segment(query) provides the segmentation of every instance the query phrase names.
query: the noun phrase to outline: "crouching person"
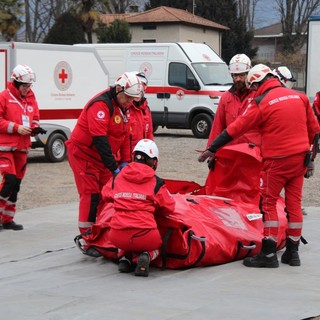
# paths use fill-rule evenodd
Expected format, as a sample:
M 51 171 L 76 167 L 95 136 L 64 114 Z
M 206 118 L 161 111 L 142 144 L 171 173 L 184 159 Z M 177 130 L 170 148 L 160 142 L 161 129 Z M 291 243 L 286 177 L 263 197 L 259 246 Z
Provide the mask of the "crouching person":
M 108 238 L 116 247 L 120 249 L 119 256 L 120 259 L 118 268 L 120 272 L 128 273 L 134 270 L 135 265 L 135 275 L 148 277 L 149 271 L 149 267 L 150 261 L 154 260 L 158 255 L 162 244 L 162 240 L 155 219 L 154 215 L 168 215 L 174 211 L 175 207 L 175 203 L 166 186 L 163 180 L 156 176 L 155 172 L 158 163 L 159 153 L 157 146 L 152 140 L 144 139 L 138 142 L 133 151 L 133 161 L 123 168 L 120 173 L 108 182 L 102 191 L 103 201 L 109 202 L 113 202 L 115 211 L 110 223 L 110 227 Z

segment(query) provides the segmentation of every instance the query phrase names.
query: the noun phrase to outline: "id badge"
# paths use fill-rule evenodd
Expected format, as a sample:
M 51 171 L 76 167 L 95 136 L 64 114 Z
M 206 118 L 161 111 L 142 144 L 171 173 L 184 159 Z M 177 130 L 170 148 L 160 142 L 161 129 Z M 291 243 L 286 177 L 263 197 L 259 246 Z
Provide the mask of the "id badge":
M 27 115 L 22 115 L 22 122 L 23 126 L 30 128 L 30 123 L 29 116 Z

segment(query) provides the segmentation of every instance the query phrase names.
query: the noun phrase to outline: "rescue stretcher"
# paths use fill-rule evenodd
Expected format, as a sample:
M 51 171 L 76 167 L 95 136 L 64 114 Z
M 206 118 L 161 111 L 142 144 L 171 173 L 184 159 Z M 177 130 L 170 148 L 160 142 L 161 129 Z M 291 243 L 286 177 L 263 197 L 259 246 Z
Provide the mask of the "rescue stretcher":
M 173 195 L 176 205 L 174 213 L 167 217 L 156 217 L 157 224 L 163 239 L 163 243 L 159 257 L 151 262 L 151 266 L 175 269 L 216 265 L 242 259 L 259 253 L 261 249 L 261 242 L 263 238 L 263 218 L 259 208 L 259 175 L 262 165 L 259 149 L 254 146 L 245 144 L 227 146 L 216 153 L 214 170 L 210 170 L 204 187 L 193 181 L 185 181 L 165 179 L 167 187 Z M 82 236 L 87 248 L 94 246 L 105 258 L 116 261 L 118 251 L 108 239 L 108 230 L 113 211 L 112 204 L 106 204 L 93 227 L 90 234 Z M 287 222 L 284 199 L 278 198 L 277 207 L 279 223 L 277 249 L 281 250 L 285 246 Z

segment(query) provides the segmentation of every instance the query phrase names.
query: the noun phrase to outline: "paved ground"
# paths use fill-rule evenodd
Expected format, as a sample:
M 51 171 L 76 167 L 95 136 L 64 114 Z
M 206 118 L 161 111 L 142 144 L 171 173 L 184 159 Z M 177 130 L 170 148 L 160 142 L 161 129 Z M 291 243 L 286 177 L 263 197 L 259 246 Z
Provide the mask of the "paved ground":
M 320 250 L 319 233 L 320 215 L 319 208 L 307 207 L 308 214 L 305 218 L 304 235 L 310 243 L 300 248 L 302 267 L 291 267 L 283 264 L 277 269 L 253 269 L 244 267 L 240 261 L 217 266 L 184 270 L 164 270 L 152 269 L 149 278 L 139 278 L 129 274 L 119 274 L 115 264 L 102 258 L 94 259 L 85 256 L 74 246 L 73 239 L 76 234 L 77 203 L 31 209 L 19 213 L 19 222 L 24 224 L 25 230 L 19 232 L 11 231 L 0 231 L 0 300 L 1 320 L 87 320 L 100 319 L 161 320 L 256 319 L 295 320 L 320 315 Z

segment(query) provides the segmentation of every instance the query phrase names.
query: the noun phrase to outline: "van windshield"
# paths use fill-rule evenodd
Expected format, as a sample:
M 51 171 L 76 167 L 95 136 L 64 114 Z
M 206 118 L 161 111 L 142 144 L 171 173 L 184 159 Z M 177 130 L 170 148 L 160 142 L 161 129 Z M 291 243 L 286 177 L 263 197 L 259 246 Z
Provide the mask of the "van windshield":
M 204 85 L 232 85 L 233 83 L 232 78 L 225 63 L 213 63 L 207 62 L 205 63 L 193 63 L 193 66 L 196 72 L 200 78 Z

